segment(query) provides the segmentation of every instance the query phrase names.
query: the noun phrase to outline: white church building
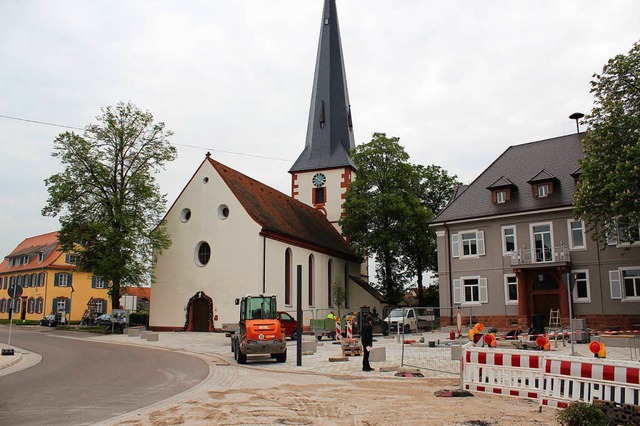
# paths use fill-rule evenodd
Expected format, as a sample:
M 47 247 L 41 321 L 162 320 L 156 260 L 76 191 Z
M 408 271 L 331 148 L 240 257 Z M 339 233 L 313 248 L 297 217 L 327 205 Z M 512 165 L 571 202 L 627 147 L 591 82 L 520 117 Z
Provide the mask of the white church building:
M 223 324 L 238 322 L 238 308 L 234 303 L 235 299 L 249 293 L 277 294 L 278 310 L 295 314 L 297 297 L 297 266 L 302 266 L 302 291 L 303 325 L 307 326 L 311 318 L 325 316 L 334 306 L 333 292 L 336 286 L 344 287 L 344 302 L 341 308 L 356 309 L 366 306 L 382 311 L 382 296 L 367 283 L 363 260 L 356 255 L 340 232 L 338 222 L 349 183 L 355 178 L 356 170 L 349 153 L 355 146 L 335 0 L 325 0 L 322 19 L 306 141 L 303 151 L 289 171 L 292 178 L 292 194 L 288 196 L 215 160 L 208 154 L 164 217 L 173 243 L 170 248 L 157 256 L 155 264 L 156 281 L 152 287 L 149 325 L 155 330 L 218 331 Z

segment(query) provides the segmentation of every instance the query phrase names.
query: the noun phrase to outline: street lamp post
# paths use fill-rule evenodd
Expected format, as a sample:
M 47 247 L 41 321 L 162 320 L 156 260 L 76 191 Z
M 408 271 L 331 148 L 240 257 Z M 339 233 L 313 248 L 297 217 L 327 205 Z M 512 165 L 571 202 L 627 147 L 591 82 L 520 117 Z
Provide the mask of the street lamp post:
M 574 330 L 572 310 L 572 292 L 574 288 L 576 279 L 575 278 L 575 274 L 569 272 L 569 279 L 566 284 L 568 288 L 568 301 L 569 309 L 570 331 L 571 352 L 571 356 L 575 356 L 574 345 L 575 338 L 574 334 Z

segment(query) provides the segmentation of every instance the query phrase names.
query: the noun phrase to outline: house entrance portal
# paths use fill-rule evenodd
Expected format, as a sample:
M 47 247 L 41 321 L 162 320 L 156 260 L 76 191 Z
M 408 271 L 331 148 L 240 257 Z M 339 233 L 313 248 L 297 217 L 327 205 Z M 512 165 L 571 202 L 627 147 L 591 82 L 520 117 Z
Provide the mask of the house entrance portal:
M 550 310 L 556 310 L 561 308 L 561 292 L 562 284 L 557 273 L 544 273 L 547 271 L 539 271 L 533 278 L 531 289 L 530 310 L 531 318 L 535 318 L 546 327 L 549 326 L 550 314 Z
M 205 299 L 198 299 L 194 301 L 192 306 L 193 318 L 193 331 L 209 331 L 208 327 L 209 327 L 209 305 Z
M 200 291 L 193 296 L 189 301 L 187 307 L 187 316 L 184 328 L 185 331 L 190 331 L 209 332 L 213 331 L 213 300 L 203 292 Z

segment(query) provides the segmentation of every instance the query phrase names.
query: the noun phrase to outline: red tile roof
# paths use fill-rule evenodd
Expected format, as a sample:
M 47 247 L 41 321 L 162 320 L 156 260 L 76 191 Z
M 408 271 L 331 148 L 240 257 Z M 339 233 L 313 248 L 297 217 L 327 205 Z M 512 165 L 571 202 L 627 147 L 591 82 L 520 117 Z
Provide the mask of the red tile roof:
M 45 268 L 52 263 L 62 254 L 57 237 L 58 231 L 28 238 L 19 244 L 0 264 L 0 273 L 5 273 Z M 25 255 L 29 255 L 30 259 L 28 264 L 16 265 L 9 267 L 8 258 L 13 258 Z M 43 252 L 44 258 L 43 262 L 38 262 L 38 254 Z
M 127 295 L 132 296 L 136 296 L 142 298 L 150 299 L 151 295 L 151 288 L 149 287 L 125 287 L 121 292 L 121 296 Z
M 274 239 L 305 247 L 339 257 L 358 262 L 360 261 L 345 240 L 321 212 L 301 202 L 208 157 L 208 160 L 219 174 L 250 216 L 263 228 L 261 234 Z

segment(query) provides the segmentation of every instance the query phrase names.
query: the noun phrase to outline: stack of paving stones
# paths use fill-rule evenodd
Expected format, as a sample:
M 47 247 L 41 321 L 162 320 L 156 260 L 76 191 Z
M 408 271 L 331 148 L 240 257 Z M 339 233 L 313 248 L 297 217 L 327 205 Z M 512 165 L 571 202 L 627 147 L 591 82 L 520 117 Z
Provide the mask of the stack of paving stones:
M 343 356 L 349 357 L 354 356 L 362 356 L 362 348 L 359 341 L 356 339 L 343 339 L 341 344 Z

